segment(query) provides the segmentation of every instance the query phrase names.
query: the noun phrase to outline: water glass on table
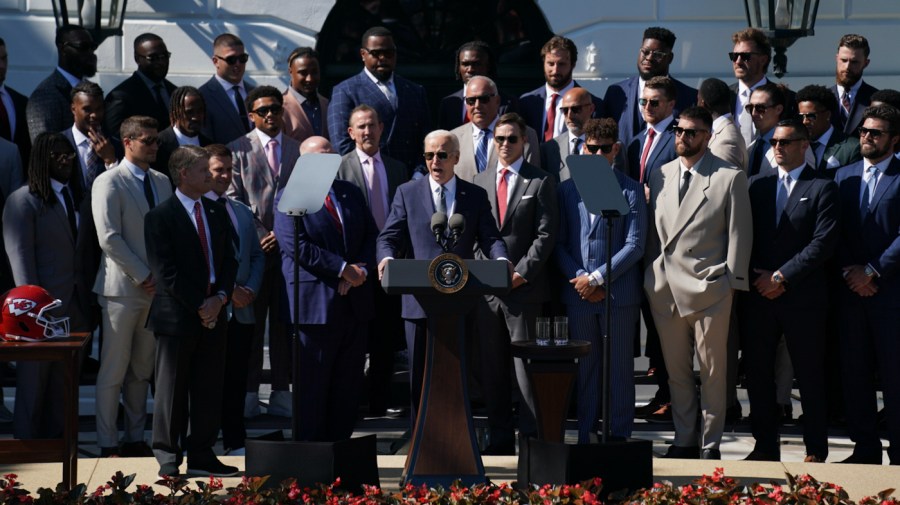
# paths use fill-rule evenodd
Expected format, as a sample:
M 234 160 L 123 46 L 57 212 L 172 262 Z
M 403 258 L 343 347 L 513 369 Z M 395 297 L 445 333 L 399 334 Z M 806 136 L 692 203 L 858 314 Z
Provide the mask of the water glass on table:
M 567 345 L 569 340 L 568 321 L 567 316 L 555 316 L 553 324 L 554 328 L 553 345 Z
M 549 346 L 551 342 L 551 338 L 553 334 L 552 322 L 550 317 L 538 317 L 536 321 L 536 344 L 540 346 Z

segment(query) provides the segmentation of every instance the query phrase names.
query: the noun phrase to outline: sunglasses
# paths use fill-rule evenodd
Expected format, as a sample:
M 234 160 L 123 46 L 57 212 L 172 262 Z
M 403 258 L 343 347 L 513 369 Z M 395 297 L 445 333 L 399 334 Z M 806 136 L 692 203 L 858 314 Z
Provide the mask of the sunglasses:
M 886 133 L 885 131 L 877 129 L 871 129 L 863 127 L 859 127 L 858 131 L 860 136 L 861 137 L 867 135 L 874 139 L 877 138 Z
M 766 113 L 769 109 L 773 107 L 773 105 L 767 104 L 747 104 L 744 108 L 747 113 L 751 114 L 757 113 L 762 115 Z
M 683 136 L 689 139 L 694 139 L 698 132 L 705 132 L 710 131 L 705 129 L 691 129 L 679 127 L 675 126 L 673 129 L 674 134 L 679 137 Z
M 229 65 L 234 65 L 239 62 L 243 64 L 247 63 L 249 59 L 249 55 L 246 53 L 238 55 L 233 55 L 226 57 L 222 57 L 214 54 L 214 57 L 226 62 Z
M 98 48 L 98 44 L 94 43 L 90 43 L 76 44 L 69 42 L 65 42 L 63 45 L 71 48 L 78 52 L 90 52 L 94 51 Z
M 138 55 L 142 58 L 151 63 L 161 62 L 163 61 L 167 61 L 171 58 L 172 52 L 165 52 L 165 53 L 150 55 Z
M 251 111 L 253 113 L 261 117 L 264 117 L 271 113 L 275 115 L 281 114 L 283 110 L 283 106 L 276 104 L 268 106 L 261 106 Z
M 129 137 L 130 140 L 136 141 L 140 142 L 146 146 L 156 145 L 160 145 L 160 139 L 157 137 L 142 138 L 136 137 Z
M 486 103 L 492 98 L 496 96 L 496 94 L 492 93 L 490 94 L 486 94 L 478 96 L 466 97 L 464 99 L 466 104 L 470 106 L 474 106 L 479 101 L 482 103 Z
M 649 105 L 651 107 L 657 107 L 661 104 L 659 99 L 648 99 L 642 98 L 638 100 L 638 102 L 641 107 L 645 107 Z
M 436 157 L 441 160 L 445 160 L 449 157 L 449 153 L 441 151 L 436 152 L 424 152 L 424 157 L 427 161 L 431 161 Z
M 593 144 L 585 143 L 584 146 L 591 154 L 596 154 L 598 150 L 604 154 L 609 154 L 612 150 L 614 144 Z
M 783 147 L 787 147 L 796 142 L 800 141 L 802 139 L 780 139 L 772 138 L 769 142 L 773 147 L 777 147 L 781 146 Z
M 57 152 L 51 151 L 50 153 L 51 157 L 55 158 L 57 161 L 66 162 L 74 160 L 77 154 L 73 152 Z
M 385 58 L 393 58 L 396 53 L 396 49 L 373 49 L 361 48 L 371 56 L 376 59 Z
M 506 142 L 510 144 L 516 144 L 520 138 L 516 135 L 504 136 L 499 136 L 495 135 L 494 139 L 500 146 Z
M 640 53 L 643 60 L 649 58 L 654 61 L 661 61 L 671 53 L 664 51 L 652 51 L 647 49 L 641 48 Z
M 799 113 L 798 112 L 797 117 L 802 120 L 806 120 L 815 121 L 818 117 L 817 113 Z
M 737 61 L 740 58 L 746 61 L 750 60 L 753 55 L 760 55 L 764 53 L 756 52 L 729 52 L 728 55 L 730 60 L 733 62 Z
M 560 110 L 563 116 L 567 115 L 570 112 L 577 115 L 581 113 L 583 109 L 587 107 L 587 104 L 580 104 L 582 105 L 577 105 L 566 107 L 560 107 Z

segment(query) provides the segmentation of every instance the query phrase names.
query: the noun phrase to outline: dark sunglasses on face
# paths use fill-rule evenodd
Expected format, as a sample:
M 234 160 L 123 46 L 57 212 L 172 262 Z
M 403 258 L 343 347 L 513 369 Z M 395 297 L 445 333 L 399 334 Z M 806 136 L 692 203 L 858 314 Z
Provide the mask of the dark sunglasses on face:
M 150 55 L 140 55 L 140 57 L 148 61 L 148 62 L 153 63 L 164 61 L 168 61 L 171 57 L 172 53 L 170 52 L 165 52 L 165 53 Z
M 744 108 L 746 112 L 750 114 L 754 114 L 754 110 L 759 114 L 765 114 L 769 108 L 773 107 L 772 105 L 764 104 L 747 104 Z
M 815 121 L 817 118 L 817 113 L 798 113 L 797 116 L 802 120 L 806 120 Z
M 436 155 L 438 159 L 442 160 L 446 160 L 449 156 L 448 152 L 439 151 L 437 152 L 424 152 L 424 158 L 428 161 L 432 161 Z
M 58 161 L 63 162 L 73 161 L 77 154 L 73 152 L 58 152 L 50 151 L 51 158 L 52 157 Z
M 520 138 L 516 135 L 504 136 L 496 136 L 495 134 L 494 139 L 499 146 L 507 142 L 510 144 L 516 144 Z
M 787 147 L 797 141 L 802 139 L 780 139 L 772 138 L 769 143 L 774 147 Z
M 709 130 L 703 129 L 689 129 L 675 126 L 673 129 L 674 134 L 679 137 L 683 136 L 689 139 L 694 139 L 698 132 L 706 132 Z
M 496 94 L 492 93 L 490 94 L 486 94 L 478 96 L 466 97 L 464 99 L 466 104 L 470 106 L 476 105 L 476 102 L 479 101 L 482 103 L 486 103 L 492 98 L 496 96 Z
M 226 57 L 222 57 L 215 54 L 215 57 L 225 62 L 229 65 L 234 65 L 239 62 L 243 64 L 248 62 L 250 56 L 246 53 L 238 55 L 233 55 Z
M 275 115 L 280 114 L 283 110 L 283 106 L 275 104 L 270 106 L 261 106 L 252 111 L 255 114 L 261 117 L 267 116 L 270 112 Z
M 614 144 L 593 144 L 585 143 L 584 146 L 591 154 L 596 154 L 598 150 L 604 154 L 609 154 L 612 150 Z
M 396 53 L 396 49 L 375 49 L 361 48 L 365 51 L 371 56 L 376 59 L 379 59 L 383 57 L 388 58 L 393 58 Z
M 580 104 L 582 105 L 577 105 L 566 107 L 560 107 L 561 113 L 565 116 L 570 112 L 574 114 L 580 114 L 585 107 L 587 107 L 587 104 Z
M 158 137 L 141 138 L 137 137 L 130 137 L 130 140 L 138 141 L 147 146 L 156 145 L 158 146 L 161 143 Z
M 90 52 L 94 51 L 98 48 L 98 44 L 94 43 L 88 43 L 76 44 L 69 42 L 65 42 L 63 45 L 71 48 L 78 52 Z
M 750 60 L 753 55 L 762 54 L 757 52 L 729 52 L 728 55 L 730 60 L 733 62 L 737 61 L 738 57 L 746 61 Z
M 638 100 L 638 102 L 641 107 L 645 107 L 649 105 L 651 107 L 658 107 L 660 104 L 660 100 L 656 99 L 648 99 L 642 98 Z
M 860 137 L 867 135 L 874 139 L 879 137 L 885 133 L 885 131 L 877 129 L 871 129 L 860 126 L 858 130 Z

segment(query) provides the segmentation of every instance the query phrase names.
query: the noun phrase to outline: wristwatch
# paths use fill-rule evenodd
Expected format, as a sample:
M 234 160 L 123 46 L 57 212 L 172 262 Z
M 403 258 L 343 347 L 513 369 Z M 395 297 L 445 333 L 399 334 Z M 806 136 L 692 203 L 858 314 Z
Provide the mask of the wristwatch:
M 772 282 L 773 282 L 780 285 L 784 282 L 784 278 L 780 271 L 775 271 L 777 272 L 774 272 L 771 278 Z
M 872 269 L 872 266 L 867 264 L 864 269 L 864 273 L 867 277 L 872 278 L 874 278 L 877 274 L 877 273 L 873 267 Z

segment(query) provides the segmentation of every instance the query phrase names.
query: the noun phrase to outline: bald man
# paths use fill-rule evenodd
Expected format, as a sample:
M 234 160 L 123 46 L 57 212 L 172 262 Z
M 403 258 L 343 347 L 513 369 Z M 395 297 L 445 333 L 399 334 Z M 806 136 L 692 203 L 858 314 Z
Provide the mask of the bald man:
M 325 154 L 330 153 L 334 153 L 333 147 L 329 140 L 321 136 L 313 136 L 309 137 L 301 143 L 299 150 L 301 156 L 306 154 L 319 153 Z
M 591 94 L 582 87 L 574 87 L 564 94 L 561 104 L 560 111 L 564 117 L 567 130 L 550 141 L 541 145 L 541 167 L 559 181 L 563 181 L 570 178 L 569 171 L 566 165 L 566 156 L 573 154 L 582 154 L 584 142 L 583 126 L 586 121 L 592 117 L 595 107 Z

